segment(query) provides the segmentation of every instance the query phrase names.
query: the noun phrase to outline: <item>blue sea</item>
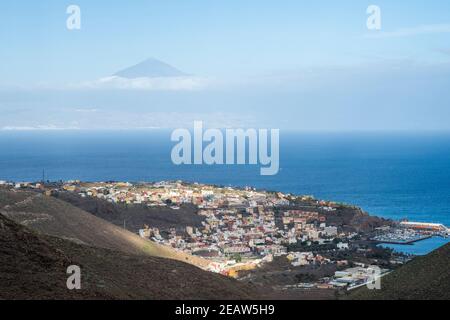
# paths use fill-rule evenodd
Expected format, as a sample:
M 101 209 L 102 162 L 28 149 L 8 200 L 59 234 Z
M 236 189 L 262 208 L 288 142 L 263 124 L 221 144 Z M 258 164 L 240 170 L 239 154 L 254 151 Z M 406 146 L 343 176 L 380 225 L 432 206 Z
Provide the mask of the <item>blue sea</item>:
M 23 181 L 37 181 L 42 179 L 42 170 L 45 169 L 46 178 L 53 181 L 75 179 L 87 181 L 146 181 L 179 180 L 236 186 L 252 186 L 263 189 L 312 195 L 318 198 L 358 205 L 371 214 L 388 218 L 443 223 L 450 227 L 450 133 L 318 133 L 280 132 L 280 170 L 277 176 L 260 176 L 259 166 L 240 165 L 210 166 L 204 165 L 174 166 L 170 156 L 174 143 L 170 141 L 170 130 L 143 130 L 138 131 L 5 131 L 0 133 L 0 180 Z M 430 239 L 409 247 L 395 248 L 411 253 L 424 254 L 448 241 L 440 239 Z

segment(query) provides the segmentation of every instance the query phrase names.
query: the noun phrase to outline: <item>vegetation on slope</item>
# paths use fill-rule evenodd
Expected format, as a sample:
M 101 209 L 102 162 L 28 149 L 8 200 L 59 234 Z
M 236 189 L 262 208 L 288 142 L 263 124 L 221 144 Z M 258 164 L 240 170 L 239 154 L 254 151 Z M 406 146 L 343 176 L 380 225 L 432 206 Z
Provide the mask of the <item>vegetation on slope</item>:
M 132 205 L 111 203 L 102 199 L 88 197 L 84 198 L 73 192 L 58 192 L 55 196 L 59 199 L 67 202 L 87 212 L 121 227 L 125 224 L 128 230 L 135 232 L 147 225 L 158 228 L 163 229 L 175 228 L 183 232 L 187 226 L 198 227 L 202 226 L 201 222 L 205 219 L 197 214 L 197 207 L 191 204 L 184 204 L 179 209 L 175 210 L 169 207 L 149 207 L 145 205 L 134 204 Z
M 45 196 L 39 193 L 27 192 L 0 191 L 0 213 L 27 227 L 40 233 L 70 240 L 79 244 L 83 244 L 100 248 L 104 248 L 131 254 L 147 255 L 168 258 L 183 261 L 204 268 L 209 262 L 204 259 L 188 255 L 169 247 L 157 244 L 142 238 L 135 234 L 108 222 L 56 198 Z
M 127 254 L 121 252 L 81 245 L 65 240 L 36 233 L 12 221 L 0 214 L 0 284 L 0 299 L 157 299 L 246 299 L 257 298 L 253 287 L 222 276 L 204 271 L 188 264 L 173 260 L 148 256 Z M 67 277 L 66 270 L 69 265 L 78 265 L 81 269 L 81 290 L 69 291 L 66 286 Z
M 381 279 L 381 290 L 369 290 L 366 288 L 362 288 L 351 293 L 347 298 L 354 299 L 401 300 L 419 300 L 438 299 L 446 300 L 450 299 L 450 244 L 447 245 L 436 250 L 425 256 L 416 257 L 410 262 L 393 272 L 387 275 Z

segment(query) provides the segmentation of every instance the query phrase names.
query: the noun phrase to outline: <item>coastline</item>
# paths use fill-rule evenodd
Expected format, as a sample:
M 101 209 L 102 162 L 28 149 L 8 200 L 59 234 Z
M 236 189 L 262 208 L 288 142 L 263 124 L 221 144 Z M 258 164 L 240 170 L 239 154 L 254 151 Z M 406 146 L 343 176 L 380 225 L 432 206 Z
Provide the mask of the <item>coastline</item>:
M 450 194 L 450 134 L 410 133 L 320 133 L 282 132 L 280 138 L 280 173 L 274 177 L 260 177 L 258 168 L 253 166 L 174 166 L 170 159 L 171 146 L 170 131 L 152 130 L 148 131 L 66 132 L 18 132 L 0 133 L 0 146 L 3 150 L 0 159 L 0 180 L 32 181 L 41 180 L 43 168 L 47 179 L 52 181 L 78 179 L 85 181 L 103 181 L 108 180 L 127 181 L 198 180 L 206 184 L 233 186 L 251 185 L 258 188 L 297 194 L 312 194 L 321 199 L 332 199 L 337 202 L 351 203 L 374 215 L 395 220 L 407 219 L 413 221 L 439 222 L 450 226 L 450 207 L 447 194 Z
M 373 243 L 378 243 L 378 246 L 392 249 L 398 253 L 410 255 L 424 255 L 444 245 L 449 242 L 448 237 L 442 238 L 442 241 L 426 241 L 437 237 L 434 235 L 423 234 L 419 236 L 405 241 L 391 241 L 387 240 L 381 241 L 373 239 Z M 195 182 L 179 181 L 141 182 L 122 182 L 118 181 L 98 182 L 81 181 L 75 180 L 77 184 L 86 184 L 90 185 L 110 183 L 127 184 L 138 186 L 154 185 L 168 183 L 179 183 L 188 186 L 201 186 L 218 188 L 222 188 L 240 191 L 252 190 L 258 192 L 273 194 L 281 193 L 277 191 L 251 187 L 217 185 L 211 184 L 204 184 Z M 72 183 L 75 181 L 64 181 L 41 183 L 43 182 L 24 182 L 20 183 L 12 182 L 0 181 L 0 185 L 13 187 L 16 189 L 26 189 L 28 188 L 37 189 L 41 188 L 46 189 L 51 189 L 55 187 L 59 188 L 66 183 Z M 394 220 L 377 215 L 373 215 L 364 211 L 363 209 L 355 205 L 324 200 L 317 200 L 312 196 L 285 194 L 288 196 L 309 198 L 315 201 L 351 208 L 365 213 L 369 218 L 380 219 L 387 219 L 388 223 L 398 224 L 399 221 Z

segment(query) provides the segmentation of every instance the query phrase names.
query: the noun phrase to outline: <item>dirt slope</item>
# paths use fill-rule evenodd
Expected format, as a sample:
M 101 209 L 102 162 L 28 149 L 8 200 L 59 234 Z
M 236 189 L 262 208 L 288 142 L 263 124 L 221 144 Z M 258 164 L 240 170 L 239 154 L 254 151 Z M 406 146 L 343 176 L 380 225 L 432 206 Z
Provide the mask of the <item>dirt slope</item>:
M 346 298 L 355 299 L 399 300 L 420 299 L 418 300 L 438 299 L 446 300 L 450 299 L 450 243 L 436 250 L 425 256 L 417 257 L 410 262 L 381 279 L 381 290 L 370 290 L 363 288 L 352 293 Z
M 219 275 L 207 272 L 188 264 L 173 260 L 161 258 L 127 254 L 115 251 L 85 246 L 66 240 L 39 234 L 19 225 L 0 214 L 0 274 L 0 299 L 176 299 L 239 299 L 258 298 L 253 287 Z M 66 288 L 67 275 L 65 271 L 69 265 L 77 265 L 81 267 L 81 291 L 71 291 Z
M 1 190 L 0 195 L 0 213 L 25 226 L 40 233 L 70 240 L 76 243 L 128 253 L 161 257 L 183 261 L 203 268 L 208 264 L 207 260 L 192 256 L 141 238 L 137 235 L 73 206 L 63 201 L 34 192 L 15 192 Z
M 190 204 L 184 204 L 177 210 L 167 207 L 149 207 L 145 205 L 141 205 L 135 204 L 131 205 L 112 203 L 102 199 L 88 197 L 84 198 L 73 192 L 59 192 L 54 196 L 98 217 L 121 227 L 126 221 L 126 229 L 135 232 L 147 225 L 164 230 L 171 228 L 175 228 L 179 231 L 185 231 L 187 226 L 200 227 L 205 219 L 197 214 L 197 208 Z

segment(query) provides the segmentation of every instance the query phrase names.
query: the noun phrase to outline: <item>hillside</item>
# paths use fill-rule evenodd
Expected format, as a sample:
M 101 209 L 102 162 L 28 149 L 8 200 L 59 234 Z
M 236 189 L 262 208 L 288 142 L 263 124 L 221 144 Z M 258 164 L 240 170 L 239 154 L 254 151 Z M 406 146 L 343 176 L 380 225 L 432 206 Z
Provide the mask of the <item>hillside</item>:
M 187 226 L 198 227 L 202 226 L 201 222 L 205 220 L 202 216 L 197 215 L 197 209 L 194 205 L 188 204 L 182 205 L 177 211 L 168 207 L 149 207 L 145 205 L 131 205 L 111 203 L 105 200 L 91 197 L 83 198 L 77 194 L 72 192 L 59 192 L 54 196 L 98 217 L 122 227 L 125 220 L 126 229 L 135 232 L 147 225 L 164 230 L 171 228 L 175 228 L 181 231 L 185 231 Z
M 428 255 L 414 258 L 413 260 L 400 268 L 382 278 L 381 283 L 381 290 L 370 290 L 363 288 L 352 293 L 346 298 L 360 300 L 374 299 L 381 300 L 390 300 L 439 299 L 446 300 L 450 299 L 450 244 L 447 245 L 434 251 Z
M 335 211 L 330 212 L 323 209 L 316 202 L 316 200 L 310 200 L 294 199 L 295 206 L 285 207 L 280 207 L 278 211 L 282 213 L 283 210 L 291 210 L 296 209 L 306 211 L 315 211 L 326 217 L 326 221 L 327 225 L 339 227 L 348 232 L 370 232 L 379 227 L 392 224 L 391 220 L 386 219 L 379 217 L 370 215 L 359 207 L 342 204 L 335 206 Z
M 85 246 L 66 240 L 39 234 L 20 225 L 0 214 L 0 284 L 0 299 L 154 299 L 158 300 L 169 299 L 245 299 L 258 298 L 253 287 L 219 275 L 207 272 L 185 263 L 169 259 L 127 254 L 115 251 Z M 81 290 L 69 291 L 66 287 L 66 268 L 71 265 L 78 265 L 81 269 Z
M 70 240 L 76 243 L 123 252 L 128 254 L 156 256 L 183 261 L 203 268 L 208 264 L 207 260 L 182 253 L 173 249 L 141 238 L 137 235 L 73 206 L 63 201 L 34 192 L 17 192 L 0 190 L 0 213 L 11 219 L 40 233 Z

